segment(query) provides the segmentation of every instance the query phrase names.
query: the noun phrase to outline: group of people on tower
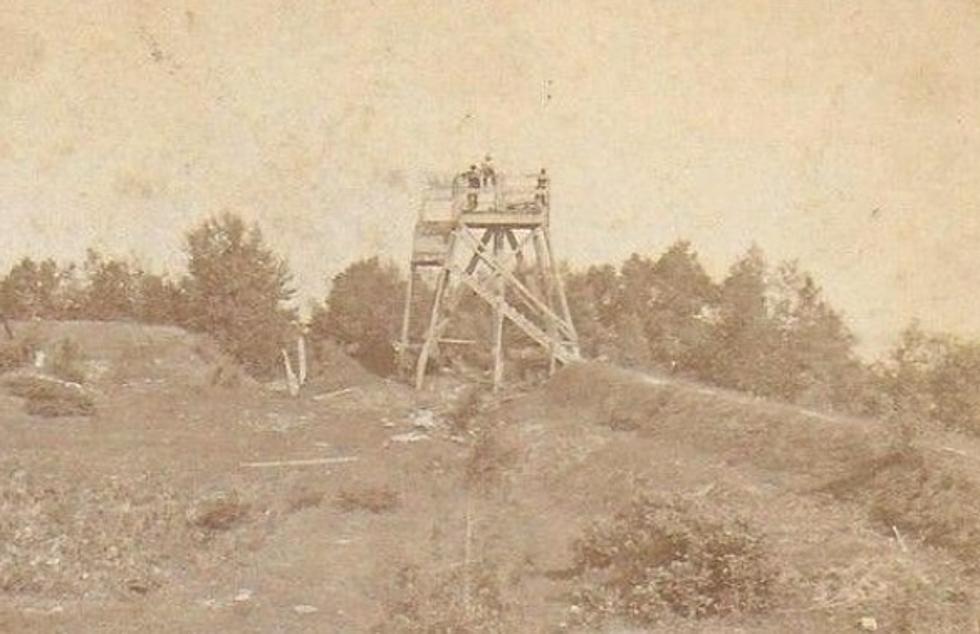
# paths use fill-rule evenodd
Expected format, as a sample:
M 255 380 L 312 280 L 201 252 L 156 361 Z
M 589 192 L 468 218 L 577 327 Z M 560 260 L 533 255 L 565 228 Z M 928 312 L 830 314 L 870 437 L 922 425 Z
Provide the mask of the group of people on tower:
M 478 205 L 479 196 L 481 189 L 495 188 L 497 184 L 497 175 L 491 157 L 488 153 L 478 167 L 476 164 L 470 165 L 469 169 L 461 173 L 457 177 L 455 181 L 464 185 L 467 193 L 467 209 L 474 210 Z M 535 193 L 535 202 L 541 206 L 546 206 L 548 201 L 549 177 L 544 167 L 538 172 Z
M 496 185 L 496 173 L 493 164 L 492 158 L 488 153 L 478 168 L 475 164 L 470 166 L 468 170 L 462 175 L 469 187 L 474 188 L 487 187 L 492 185 Z
M 471 165 L 468 170 L 461 173 L 456 177 L 455 181 L 462 184 L 465 188 L 467 193 L 467 209 L 472 210 L 476 208 L 478 204 L 478 199 L 481 188 L 495 187 L 497 182 L 496 174 L 491 157 L 488 153 L 478 168 L 475 164 Z

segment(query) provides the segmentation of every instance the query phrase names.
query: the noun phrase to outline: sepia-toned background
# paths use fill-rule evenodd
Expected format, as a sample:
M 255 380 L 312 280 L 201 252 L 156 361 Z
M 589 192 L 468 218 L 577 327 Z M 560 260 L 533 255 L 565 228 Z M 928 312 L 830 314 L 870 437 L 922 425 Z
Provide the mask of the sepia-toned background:
M 977 335 L 980 325 L 971 297 L 980 284 L 980 5 L 974 0 L 861 2 L 456 2 L 143 2 L 3 0 L 0 23 L 0 270 L 22 255 L 79 258 L 87 246 L 145 258 L 151 266 L 179 269 L 182 231 L 207 214 L 230 210 L 260 220 L 271 244 L 288 256 L 304 298 L 322 294 L 326 279 L 354 258 L 381 252 L 400 262 L 407 256 L 419 184 L 425 172 L 458 170 L 490 151 L 501 170 L 532 171 L 545 164 L 553 174 L 556 249 L 574 265 L 620 260 L 632 251 L 657 252 L 680 237 L 690 239 L 713 274 L 719 274 L 754 241 L 774 259 L 797 258 L 820 279 L 831 302 L 844 310 L 866 353 L 878 353 L 916 315 L 931 329 Z

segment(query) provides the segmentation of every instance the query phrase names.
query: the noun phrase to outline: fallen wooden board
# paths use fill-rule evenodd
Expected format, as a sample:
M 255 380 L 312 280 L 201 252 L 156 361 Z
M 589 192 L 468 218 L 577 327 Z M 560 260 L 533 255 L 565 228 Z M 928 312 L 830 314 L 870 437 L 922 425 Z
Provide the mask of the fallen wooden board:
M 360 458 L 353 456 L 342 456 L 340 457 L 290 460 L 259 462 L 252 462 L 240 463 L 240 467 L 255 468 L 285 467 L 302 466 L 316 466 L 321 465 L 345 463 L 356 461 Z
M 314 401 L 320 401 L 347 394 L 357 391 L 357 388 L 347 388 L 331 392 L 319 394 L 312 397 Z

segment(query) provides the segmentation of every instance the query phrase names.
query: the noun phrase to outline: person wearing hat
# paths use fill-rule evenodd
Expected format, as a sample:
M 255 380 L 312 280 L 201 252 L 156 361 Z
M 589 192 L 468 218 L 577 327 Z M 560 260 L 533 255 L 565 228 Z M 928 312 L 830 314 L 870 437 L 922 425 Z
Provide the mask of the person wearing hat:
M 542 168 L 537 177 L 537 184 L 535 198 L 536 202 L 542 207 L 547 205 L 548 201 L 549 176 L 548 176 L 545 168 Z
M 481 166 L 482 185 L 485 187 L 491 184 L 495 186 L 496 184 L 496 177 L 494 168 L 492 162 L 492 157 L 487 153 Z

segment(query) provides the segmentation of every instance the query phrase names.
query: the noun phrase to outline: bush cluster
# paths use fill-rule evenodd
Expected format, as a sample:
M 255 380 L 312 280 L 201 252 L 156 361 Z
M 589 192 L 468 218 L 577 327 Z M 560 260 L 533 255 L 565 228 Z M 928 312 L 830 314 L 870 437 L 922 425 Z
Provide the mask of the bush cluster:
M 605 621 L 624 621 L 645 627 L 675 616 L 696 619 L 740 613 L 751 614 L 765 611 L 773 603 L 776 577 L 774 565 L 766 558 L 761 537 L 742 522 L 716 509 L 696 506 L 688 502 L 639 497 L 610 518 L 592 525 L 575 544 L 575 564 L 581 586 L 575 596 L 583 618 L 595 624 Z

